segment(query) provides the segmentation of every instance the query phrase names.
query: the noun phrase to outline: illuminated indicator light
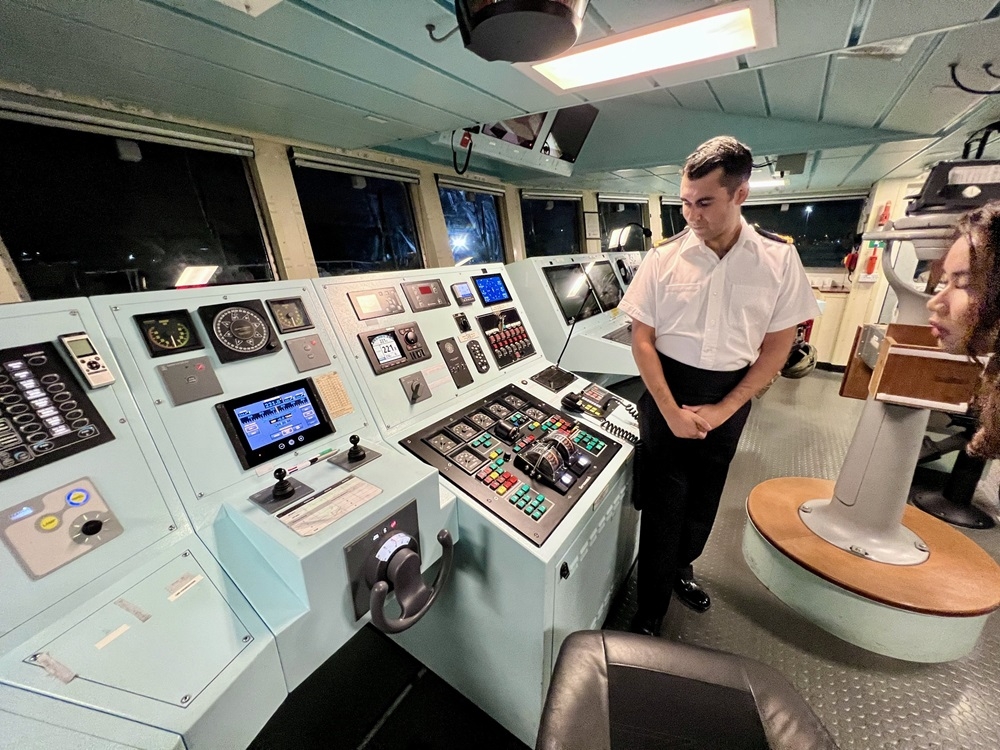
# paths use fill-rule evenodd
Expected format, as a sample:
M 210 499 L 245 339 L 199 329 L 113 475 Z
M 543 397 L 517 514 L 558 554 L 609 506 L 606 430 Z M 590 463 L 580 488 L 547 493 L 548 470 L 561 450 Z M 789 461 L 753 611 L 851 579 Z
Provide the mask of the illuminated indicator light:
M 83 489 L 78 488 L 70 491 L 66 496 L 66 502 L 72 506 L 80 506 L 86 503 L 89 499 L 89 493 Z
M 9 521 L 14 522 L 22 519 L 33 514 L 34 513 L 34 509 L 28 506 L 24 506 L 19 510 L 9 516 Z
M 750 7 L 725 12 L 711 11 L 707 17 L 702 13 L 693 14 L 690 21 L 675 19 L 640 30 L 581 46 L 562 56 L 529 66 L 564 91 L 735 54 L 755 49 L 757 44 Z

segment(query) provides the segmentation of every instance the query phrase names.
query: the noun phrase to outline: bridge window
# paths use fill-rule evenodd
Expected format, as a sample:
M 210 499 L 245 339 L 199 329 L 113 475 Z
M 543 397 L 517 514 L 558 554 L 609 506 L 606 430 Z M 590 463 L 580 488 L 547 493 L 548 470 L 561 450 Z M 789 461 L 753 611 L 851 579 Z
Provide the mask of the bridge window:
M 370 172 L 332 156 L 328 157 L 297 149 L 293 151 L 292 172 L 315 261 L 321 276 L 415 269 L 424 266 L 417 233 L 409 188 L 417 182 L 417 173 L 401 175 L 379 173 L 375 164 Z
M 32 299 L 50 299 L 82 295 L 167 289 L 182 285 L 210 285 L 274 279 L 243 156 L 0 119 L 0 140 L 5 146 L 0 165 L 0 237 Z
M 581 238 L 581 215 L 582 202 L 581 198 L 559 197 L 549 197 L 527 193 L 522 195 L 521 207 L 527 257 L 571 254 L 585 252 Z
M 743 215 L 747 221 L 771 232 L 787 236 L 793 240 L 805 267 L 821 267 L 842 268 L 842 260 L 853 248 L 860 224 L 865 203 L 865 198 L 841 199 L 743 205 Z
M 599 196 L 598 208 L 601 226 L 601 251 L 642 251 L 646 249 L 642 229 L 645 225 L 646 203 L 634 201 L 623 201 Z
M 503 263 L 505 259 L 503 240 L 500 224 L 502 194 L 491 193 L 451 186 L 444 180 L 439 185 L 439 194 L 449 236 L 450 245 L 456 266 L 486 263 Z
M 661 212 L 662 234 L 665 239 L 673 236 L 683 230 L 687 225 L 682 213 L 680 204 L 673 204 L 661 203 Z

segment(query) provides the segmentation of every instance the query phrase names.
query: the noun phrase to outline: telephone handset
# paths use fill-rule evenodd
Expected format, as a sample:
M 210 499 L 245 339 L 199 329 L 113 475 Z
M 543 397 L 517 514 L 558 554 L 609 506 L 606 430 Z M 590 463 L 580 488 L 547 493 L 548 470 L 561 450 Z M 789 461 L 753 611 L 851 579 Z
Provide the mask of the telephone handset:
M 633 277 L 631 269 L 626 261 L 619 257 L 616 261 L 622 281 L 626 284 L 630 284 Z

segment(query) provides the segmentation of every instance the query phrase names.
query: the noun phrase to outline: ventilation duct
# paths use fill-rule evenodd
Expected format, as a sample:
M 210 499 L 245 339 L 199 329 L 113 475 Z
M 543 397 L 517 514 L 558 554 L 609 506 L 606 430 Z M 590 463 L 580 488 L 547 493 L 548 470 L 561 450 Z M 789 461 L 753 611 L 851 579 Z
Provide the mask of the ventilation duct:
M 563 52 L 575 44 L 579 35 L 588 0 L 456 0 L 456 14 L 465 47 L 487 61 L 531 62 L 550 58 Z

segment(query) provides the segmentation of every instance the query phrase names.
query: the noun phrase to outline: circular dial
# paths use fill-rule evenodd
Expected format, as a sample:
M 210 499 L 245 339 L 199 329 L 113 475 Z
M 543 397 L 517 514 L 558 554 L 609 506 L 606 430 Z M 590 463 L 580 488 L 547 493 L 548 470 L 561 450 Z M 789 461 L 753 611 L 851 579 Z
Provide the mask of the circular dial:
M 287 328 L 305 327 L 306 323 L 303 312 L 297 303 L 280 303 L 275 306 L 276 317 L 282 327 Z
M 182 348 L 191 343 L 191 330 L 187 324 L 175 318 L 168 318 L 157 320 L 153 320 L 146 323 L 146 335 L 155 346 L 161 349 L 170 350 Z
M 212 328 L 214 334 L 219 342 L 229 349 L 242 353 L 255 352 L 261 349 L 269 342 L 269 332 L 267 324 L 258 313 L 250 309 L 242 307 L 229 307 L 218 312 L 214 318 Z

